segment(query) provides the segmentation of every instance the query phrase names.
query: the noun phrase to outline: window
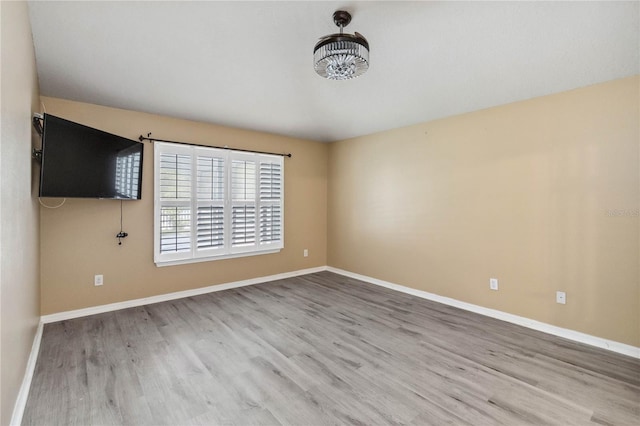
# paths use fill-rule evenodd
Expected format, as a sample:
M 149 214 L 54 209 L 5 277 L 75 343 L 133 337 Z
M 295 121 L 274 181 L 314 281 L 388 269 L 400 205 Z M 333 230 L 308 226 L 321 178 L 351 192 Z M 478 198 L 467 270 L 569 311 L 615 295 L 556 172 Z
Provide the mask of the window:
M 168 143 L 154 142 L 155 161 L 154 174 L 155 225 L 154 236 L 154 260 L 157 265 L 167 265 L 276 252 L 283 248 L 283 200 L 283 157 L 275 155 L 255 154 L 236 151 Z

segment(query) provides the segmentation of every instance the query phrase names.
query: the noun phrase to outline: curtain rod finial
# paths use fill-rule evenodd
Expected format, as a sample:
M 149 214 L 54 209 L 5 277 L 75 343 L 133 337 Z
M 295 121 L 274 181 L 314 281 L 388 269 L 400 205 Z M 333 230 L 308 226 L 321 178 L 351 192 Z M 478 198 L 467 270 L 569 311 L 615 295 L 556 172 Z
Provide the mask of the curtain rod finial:
M 141 142 L 145 141 L 143 140 L 147 140 L 151 141 L 151 139 L 150 138 L 152 133 L 150 132 L 148 132 L 146 137 L 141 134 L 138 139 Z

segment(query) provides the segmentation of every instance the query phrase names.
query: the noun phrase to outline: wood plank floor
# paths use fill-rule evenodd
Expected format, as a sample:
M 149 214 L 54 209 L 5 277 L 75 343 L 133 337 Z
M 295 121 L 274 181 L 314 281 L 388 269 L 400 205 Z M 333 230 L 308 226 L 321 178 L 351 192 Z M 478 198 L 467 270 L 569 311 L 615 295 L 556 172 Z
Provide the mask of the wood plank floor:
M 242 425 L 407 424 L 420 425 L 463 424 L 478 425 L 501 424 L 595 424 L 640 425 L 640 361 L 327 272 L 305 276 L 46 325 L 23 423 L 29 425 L 82 425 L 117 424 L 140 425 L 233 424 Z

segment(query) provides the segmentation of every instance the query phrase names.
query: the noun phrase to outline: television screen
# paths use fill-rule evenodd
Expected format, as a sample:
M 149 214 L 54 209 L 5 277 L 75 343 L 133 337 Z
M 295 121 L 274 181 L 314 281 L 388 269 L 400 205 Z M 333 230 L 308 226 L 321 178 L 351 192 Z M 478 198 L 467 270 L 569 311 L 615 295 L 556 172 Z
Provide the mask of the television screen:
M 142 143 L 131 140 L 70 121 L 45 113 L 42 140 L 42 164 L 39 196 L 45 197 L 111 198 L 116 199 L 141 199 L 143 147 Z

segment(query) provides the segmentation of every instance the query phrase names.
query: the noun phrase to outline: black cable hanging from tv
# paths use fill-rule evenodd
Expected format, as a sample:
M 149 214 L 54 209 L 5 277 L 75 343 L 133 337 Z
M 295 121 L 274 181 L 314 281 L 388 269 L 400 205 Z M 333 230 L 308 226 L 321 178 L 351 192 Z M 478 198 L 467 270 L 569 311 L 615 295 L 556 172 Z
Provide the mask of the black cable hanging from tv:
M 289 153 L 279 153 L 269 152 L 254 150 L 243 149 L 231 148 L 227 146 L 215 146 L 200 144 L 186 142 L 180 141 L 166 140 L 154 138 L 151 137 L 151 133 L 148 133 L 147 136 L 140 135 L 138 139 L 141 142 L 145 141 L 156 142 L 162 142 L 179 144 L 209 148 L 213 148 L 229 150 L 245 152 L 261 154 L 274 155 L 286 157 L 291 158 L 293 154 Z
M 123 201 L 121 198 L 120 203 L 120 232 L 115 236 L 118 240 L 118 245 L 122 245 L 122 239 L 127 237 L 129 233 L 123 232 Z

